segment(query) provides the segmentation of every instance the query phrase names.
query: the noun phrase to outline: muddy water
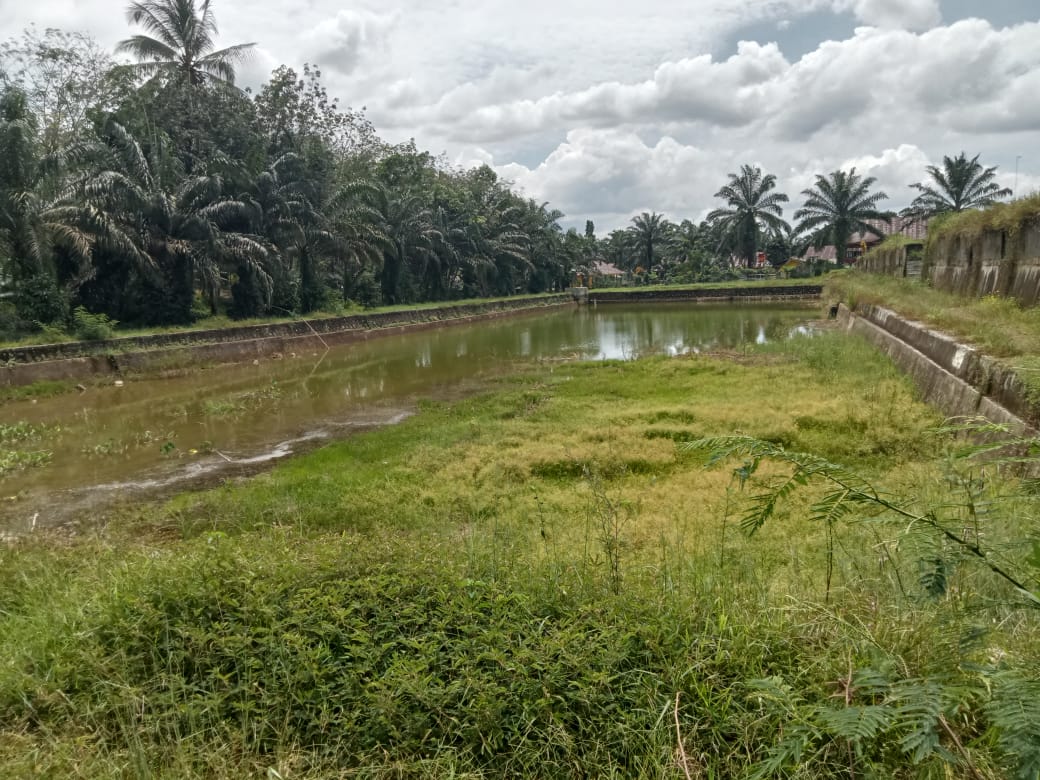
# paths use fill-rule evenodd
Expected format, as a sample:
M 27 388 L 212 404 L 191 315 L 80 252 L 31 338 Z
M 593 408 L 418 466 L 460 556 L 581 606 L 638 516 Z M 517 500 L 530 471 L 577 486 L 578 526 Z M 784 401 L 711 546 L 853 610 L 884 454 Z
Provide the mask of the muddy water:
M 17 534 L 31 527 L 86 520 L 104 502 L 136 499 L 263 468 L 266 464 L 350 432 L 399 421 L 411 413 L 419 399 L 448 397 L 478 390 L 483 379 L 538 361 L 633 359 L 650 353 L 681 354 L 786 338 L 815 312 L 805 307 L 661 304 L 650 306 L 566 307 L 473 324 L 378 338 L 325 351 L 313 345 L 299 354 L 243 365 L 202 370 L 174 378 L 134 379 L 55 398 L 7 403 L 0 410 L 0 426 L 21 425 L 22 434 L 8 434 L 4 449 L 47 454 L 47 462 L 0 475 L 0 531 Z

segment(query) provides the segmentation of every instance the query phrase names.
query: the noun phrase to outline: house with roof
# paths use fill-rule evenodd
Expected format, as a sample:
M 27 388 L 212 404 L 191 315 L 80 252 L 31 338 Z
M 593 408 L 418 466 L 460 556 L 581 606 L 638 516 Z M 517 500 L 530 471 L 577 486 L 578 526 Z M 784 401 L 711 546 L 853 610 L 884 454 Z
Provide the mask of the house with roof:
M 619 286 L 622 282 L 625 276 L 625 272 L 614 265 L 608 262 L 601 260 L 594 260 L 591 265 L 590 270 L 590 279 L 594 286 L 602 287 L 605 286 Z
M 867 232 L 863 233 L 857 232 L 850 237 L 843 251 L 843 262 L 847 264 L 854 263 L 864 254 L 889 236 L 899 234 L 923 243 L 927 237 L 928 220 L 912 217 L 904 217 L 896 215 L 889 220 L 869 219 L 864 221 L 877 230 L 877 233 Z M 822 261 L 832 263 L 837 263 L 837 250 L 832 244 L 818 248 L 810 247 L 802 258 L 806 261 Z

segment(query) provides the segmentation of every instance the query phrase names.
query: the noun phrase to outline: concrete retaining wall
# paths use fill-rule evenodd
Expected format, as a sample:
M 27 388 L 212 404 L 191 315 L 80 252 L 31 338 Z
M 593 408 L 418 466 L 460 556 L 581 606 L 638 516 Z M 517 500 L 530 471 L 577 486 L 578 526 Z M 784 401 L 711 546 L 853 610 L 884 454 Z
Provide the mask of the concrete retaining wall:
M 588 299 L 590 303 L 690 302 L 718 302 L 725 301 L 748 302 L 795 300 L 814 300 L 819 298 L 822 292 L 822 286 L 817 284 L 762 287 L 730 287 L 659 290 L 645 288 L 628 290 L 589 290 Z
M 248 361 L 266 355 L 321 350 L 325 344 L 336 345 L 394 334 L 508 316 L 519 312 L 574 304 L 568 295 L 551 296 L 353 316 L 206 331 L 197 331 L 120 339 L 98 342 L 77 342 L 0 350 L 0 385 L 23 385 L 46 380 L 77 380 L 99 375 Z
M 993 422 L 1010 425 L 1016 433 L 1036 435 L 1040 426 L 1040 409 L 1029 401 L 1026 387 L 1013 371 L 968 345 L 962 344 L 945 334 L 930 329 L 923 324 L 905 319 L 885 308 L 876 306 L 859 306 L 854 313 L 842 304 L 839 308 L 839 320 L 848 331 L 865 337 L 891 358 L 898 367 L 912 378 L 925 400 L 949 416 L 981 416 Z
M 871 250 L 858 261 L 857 267 L 865 271 L 872 273 L 897 276 L 905 276 L 906 260 L 906 245 L 891 247 L 880 246 Z
M 977 236 L 937 235 L 924 252 L 921 276 L 937 289 L 968 297 L 992 295 L 1011 296 L 1027 307 L 1040 303 L 1040 220 L 1031 220 L 1016 230 L 989 230 Z M 900 276 L 907 275 L 905 247 L 894 247 L 888 250 L 877 249 L 868 254 L 860 264 L 863 269 L 870 272 Z

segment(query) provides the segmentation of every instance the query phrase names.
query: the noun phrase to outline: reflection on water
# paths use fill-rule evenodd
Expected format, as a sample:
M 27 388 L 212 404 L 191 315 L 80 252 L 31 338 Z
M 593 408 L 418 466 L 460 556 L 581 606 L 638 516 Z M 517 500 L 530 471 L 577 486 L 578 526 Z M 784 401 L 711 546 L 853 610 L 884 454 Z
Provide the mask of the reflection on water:
M 125 386 L 90 389 L 82 394 L 6 404 L 0 411 L 0 424 L 21 421 L 48 426 L 49 432 L 30 446 L 53 453 L 48 465 L 0 477 L 0 497 L 20 496 L 17 501 L 3 501 L 3 515 L 32 516 L 37 508 L 56 505 L 71 496 L 60 491 L 105 486 L 112 490 L 173 484 L 179 479 L 220 471 L 224 466 L 285 456 L 304 442 L 341 435 L 343 431 L 398 420 L 422 397 L 442 397 L 474 387 L 482 379 L 528 361 L 632 359 L 651 354 L 679 355 L 780 340 L 801 329 L 811 311 L 787 306 L 742 307 L 725 305 L 659 304 L 639 307 L 615 306 L 558 309 L 501 319 L 385 337 L 335 348 L 329 352 L 307 351 L 286 359 L 206 370 L 184 377 L 127 381 Z

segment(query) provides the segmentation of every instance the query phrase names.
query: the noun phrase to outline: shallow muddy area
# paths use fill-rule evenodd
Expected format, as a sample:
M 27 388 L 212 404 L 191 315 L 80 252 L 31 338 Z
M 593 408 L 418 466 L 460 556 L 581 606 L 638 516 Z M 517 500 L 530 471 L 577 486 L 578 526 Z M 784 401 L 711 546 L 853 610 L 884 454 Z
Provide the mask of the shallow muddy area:
M 200 370 L 174 377 L 129 379 L 54 398 L 6 403 L 0 411 L 0 532 L 11 536 L 39 527 L 91 522 L 99 507 L 115 502 L 134 501 L 261 470 L 280 459 L 355 432 L 400 421 L 412 413 L 422 399 L 445 399 L 478 391 L 488 379 L 542 361 L 629 359 L 656 353 L 678 355 L 785 339 L 802 330 L 815 308 L 787 305 L 684 304 L 566 308 L 520 314 L 514 317 L 377 338 L 324 351 L 311 349 L 249 364 Z

